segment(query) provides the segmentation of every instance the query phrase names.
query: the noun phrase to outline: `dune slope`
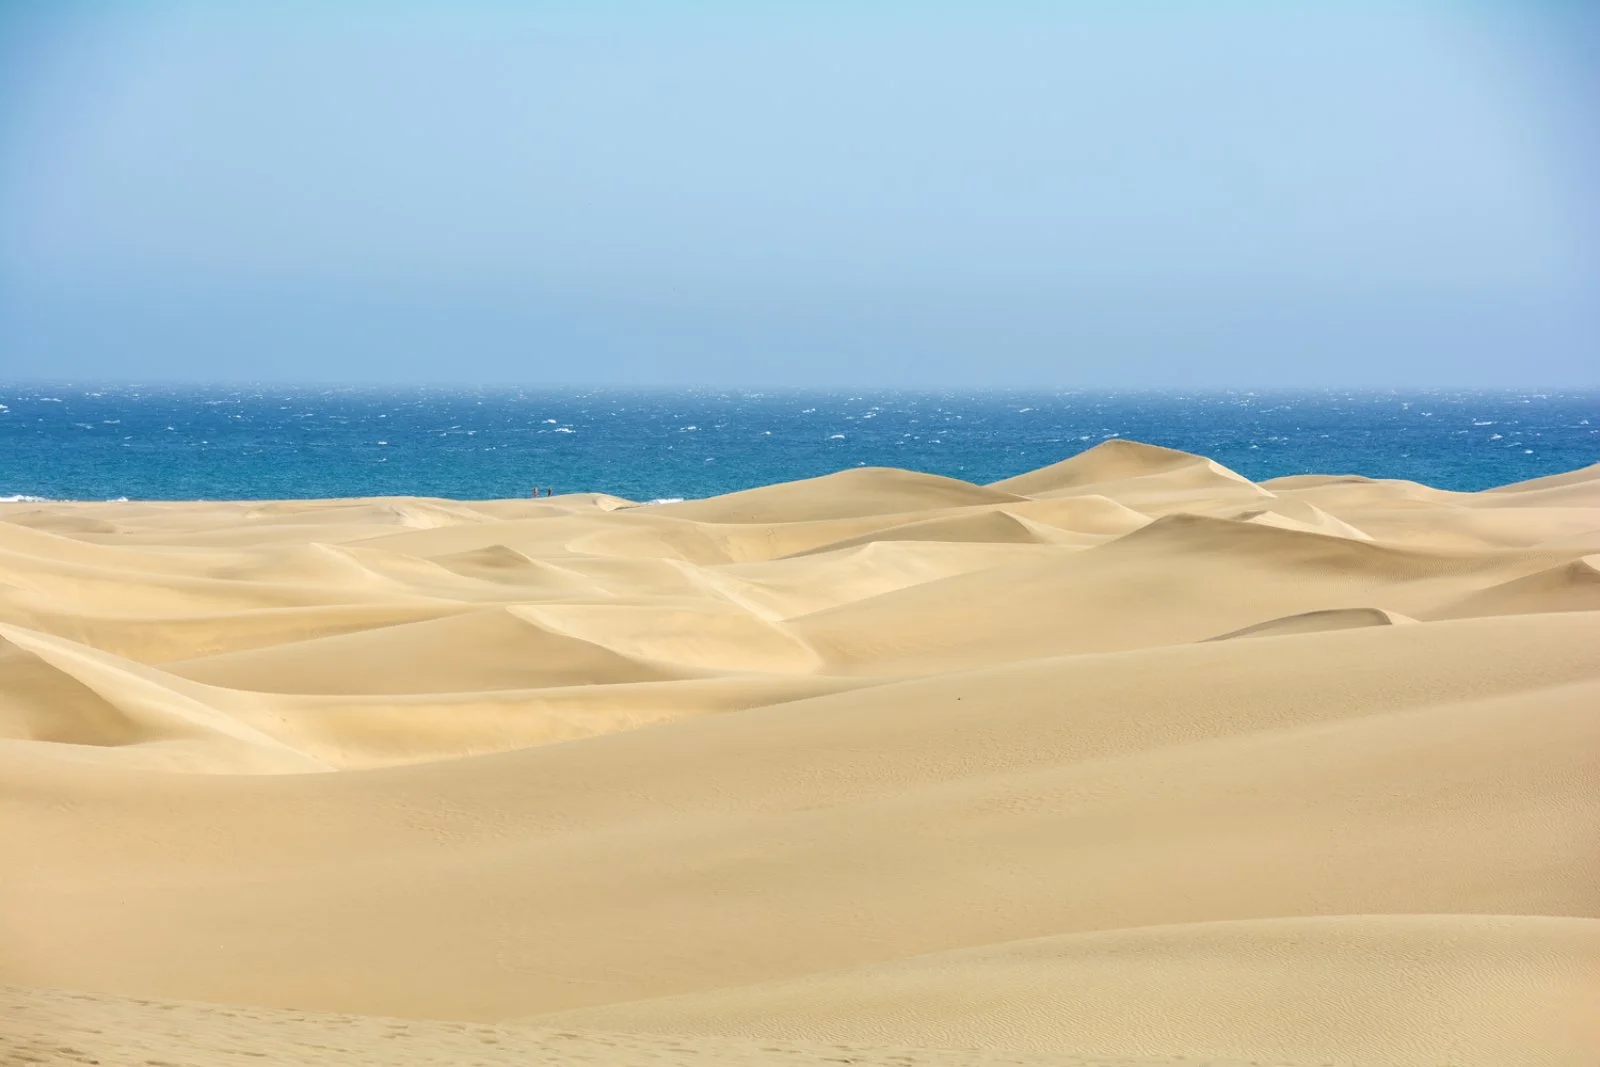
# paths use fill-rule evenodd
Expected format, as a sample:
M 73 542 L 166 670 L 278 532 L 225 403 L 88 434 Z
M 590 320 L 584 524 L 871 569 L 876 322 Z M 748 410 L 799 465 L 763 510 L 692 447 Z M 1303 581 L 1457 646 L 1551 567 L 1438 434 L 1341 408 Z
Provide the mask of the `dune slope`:
M 20 1063 L 887 1063 L 1570 1065 L 1592 1063 L 1600 969 L 1600 466 L 1474 495 L 1346 476 L 1250 481 L 1198 455 L 1110 441 L 1064 462 L 986 487 L 902 470 L 863 469 L 706 500 L 646 507 L 595 495 L 476 503 L 417 499 L 164 504 L 0 504 L 0 1055 Z

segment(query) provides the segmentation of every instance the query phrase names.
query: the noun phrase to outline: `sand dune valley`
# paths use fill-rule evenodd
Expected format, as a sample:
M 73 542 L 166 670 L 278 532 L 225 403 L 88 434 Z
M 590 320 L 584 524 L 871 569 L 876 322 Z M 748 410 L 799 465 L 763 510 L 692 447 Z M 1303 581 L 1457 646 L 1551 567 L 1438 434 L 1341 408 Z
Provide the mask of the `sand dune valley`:
M 870 467 L 711 499 L 644 506 L 596 495 L 481 502 L 410 498 L 263 502 L 0 503 L 0 1060 L 8 1064 L 949 1064 L 1572 1065 L 1600 1063 L 1600 466 L 1472 494 L 1337 474 L 1252 482 L 1200 456 L 1113 440 L 1052 466 L 990 485 Z

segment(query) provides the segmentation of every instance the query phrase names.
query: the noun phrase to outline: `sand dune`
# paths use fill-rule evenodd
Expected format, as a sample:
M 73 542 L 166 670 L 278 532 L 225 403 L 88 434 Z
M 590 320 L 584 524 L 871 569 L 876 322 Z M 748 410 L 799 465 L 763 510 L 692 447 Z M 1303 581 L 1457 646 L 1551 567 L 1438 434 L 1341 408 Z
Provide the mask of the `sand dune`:
M 1348 1062 L 1384 1062 L 1398 1046 L 1436 1062 L 1526 1063 L 1529 1047 L 1540 1044 L 1575 1064 L 1600 1048 L 1600 1025 L 1590 1008 L 1600 997 L 1600 920 L 1449 915 L 1321 917 L 1118 930 L 1026 941 L 909 959 L 858 971 L 541 1017 L 539 1025 L 629 1031 L 800 1037 L 869 1045 L 889 1034 L 933 1047 L 1005 1047 L 1046 1053 L 1074 1041 L 1098 1048 L 1164 1050 L 1204 1033 L 1207 1046 L 1251 1062 L 1295 1062 L 1312 1039 L 1327 1057 Z
M 1252 482 L 1198 455 L 1110 441 L 1055 465 L 986 487 L 902 470 L 864 469 L 707 500 L 644 507 L 593 494 L 529 501 L 360 500 L 208 503 L 0 504 L 0 984 L 0 1054 L 21 1063 L 879 1063 L 1590 1064 L 1600 1039 L 1586 1006 L 1600 996 L 1600 466 L 1474 495 L 1335 474 Z
M 1050 544 L 1063 542 L 1067 539 L 1024 518 L 997 509 L 974 514 L 921 520 L 892 526 L 810 549 L 809 554 L 883 541 L 936 541 L 962 543 Z
M 1501 486 L 1485 491 L 1498 496 L 1542 492 L 1551 489 L 1571 489 L 1582 491 L 1587 487 L 1592 490 L 1595 483 L 1600 481 L 1600 462 L 1579 469 Z
M 1248 480 L 1209 459 L 1172 449 L 1114 438 L 1056 464 L 994 483 L 989 488 L 1035 496 L 1099 485 L 1116 485 L 1124 489 L 1148 479 L 1161 479 L 1173 488 L 1210 484 L 1242 483 L 1248 485 Z
M 1556 611 L 1600 611 L 1600 555 L 1590 555 L 1475 592 L 1435 610 L 1432 617 L 1443 618 L 1498 614 L 1517 614 Z
M 665 505 L 654 510 L 658 514 L 712 523 L 793 522 L 907 513 L 978 504 L 1015 502 L 1023 498 L 994 487 L 985 488 L 951 478 L 886 468 L 859 468 L 817 478 L 730 494 L 718 498 Z
M 1234 638 L 1276 636 L 1356 628 L 1370 626 L 1386 626 L 1416 622 L 1411 617 L 1377 608 L 1345 608 L 1306 612 L 1270 620 L 1217 636 L 1214 640 L 1225 640 Z
M 834 607 L 793 621 L 792 625 L 838 672 L 900 673 L 985 666 L 1023 658 L 1128 649 L 1199 640 L 1284 616 L 1325 609 L 1379 607 L 1415 616 L 1475 591 L 1551 566 L 1573 553 L 1439 550 L 1421 550 L 1242 521 L 1174 513 L 1121 538 L 1081 550 L 1044 545 L 1031 558 L 988 570 L 969 572 Z
M 318 761 L 281 743 L 224 707 L 210 702 L 203 688 L 69 641 L 0 624 L 0 724 L 0 737 L 52 746 L 55 755 L 82 758 L 107 749 L 140 766 L 228 773 L 310 772 L 325 769 Z
M 543 625 L 511 606 L 499 606 L 433 620 L 395 625 L 167 664 L 171 672 L 216 686 L 276 693 L 431 693 L 533 688 L 606 682 L 659 680 L 680 676 L 672 670 Z

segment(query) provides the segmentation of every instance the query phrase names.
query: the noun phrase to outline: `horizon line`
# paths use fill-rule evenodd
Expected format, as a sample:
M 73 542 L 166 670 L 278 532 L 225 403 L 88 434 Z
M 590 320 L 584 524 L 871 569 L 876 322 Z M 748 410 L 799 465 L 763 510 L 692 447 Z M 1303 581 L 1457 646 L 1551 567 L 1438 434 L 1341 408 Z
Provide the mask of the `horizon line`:
M 1449 383 L 1376 384 L 1362 383 L 1287 385 L 1283 384 L 1129 385 L 1099 384 L 1078 386 L 1053 384 L 984 385 L 935 383 L 914 385 L 845 383 L 804 385 L 748 383 L 643 383 L 525 382 L 501 380 L 471 380 L 282 379 L 114 378 L 94 377 L 52 378 L 0 378 L 0 389 L 30 388 L 111 389 L 157 388 L 232 389 L 245 388 L 387 390 L 480 390 L 537 392 L 728 393 L 828 393 L 849 392 L 997 395 L 1015 393 L 1074 395 L 1103 394 L 1166 395 L 1328 393 L 1393 394 L 1416 392 L 1501 393 L 1505 394 L 1600 393 L 1600 382 L 1538 383 L 1499 385 Z

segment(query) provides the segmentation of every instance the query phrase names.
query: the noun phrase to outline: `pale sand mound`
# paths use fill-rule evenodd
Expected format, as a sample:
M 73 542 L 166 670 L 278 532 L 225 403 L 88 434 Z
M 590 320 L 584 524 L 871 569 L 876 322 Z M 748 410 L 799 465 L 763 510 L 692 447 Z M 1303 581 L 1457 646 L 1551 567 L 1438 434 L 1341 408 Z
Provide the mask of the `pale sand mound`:
M 1103 496 L 1091 494 L 1055 498 L 1044 498 L 1006 506 L 1006 512 L 1071 532 L 1104 535 L 1118 535 L 1130 532 L 1148 523 L 1150 516 Z
M 832 551 L 882 541 L 932 541 L 965 543 L 1048 544 L 1059 543 L 1063 538 L 1044 531 L 1036 524 L 999 510 L 952 517 L 931 519 L 901 524 L 809 549 L 804 554 Z
M 1180 476 L 1172 481 L 1186 487 L 1205 482 L 1247 482 L 1242 476 L 1204 457 L 1172 449 L 1113 438 L 1056 464 L 991 484 L 990 488 L 1010 493 L 1033 495 L 1148 478 Z
M 306 772 L 325 769 L 320 762 L 297 751 L 206 700 L 204 690 L 158 672 L 55 637 L 0 624 L 0 738 L 39 743 L 54 755 L 80 759 L 102 756 L 109 750 L 125 763 L 161 769 L 243 773 Z
M 1412 623 L 1418 621 L 1408 616 L 1376 608 L 1345 608 L 1307 612 L 1270 620 L 1217 636 L 1210 640 L 1227 640 L 1236 638 L 1278 636 L 1376 626 L 1385 626 Z
M 269 647 L 284 643 L 335 635 L 436 618 L 471 610 L 469 605 L 445 603 L 423 604 L 337 604 L 279 608 L 266 607 L 249 612 L 206 612 L 176 616 L 153 616 L 121 614 L 99 615 L 60 610 L 39 597 L 11 596 L 0 586 L 0 616 L 32 630 L 53 634 L 139 663 L 152 664 Z
M 840 672 L 900 674 L 983 666 L 1033 657 L 1128 649 L 1204 639 L 1277 617 L 1330 608 L 1367 607 L 1376 602 L 1413 617 L 1470 592 L 1540 569 L 1564 557 L 1561 553 L 1425 551 L 1248 522 L 1174 513 L 1109 543 L 1082 549 L 1042 546 L 1027 560 L 933 581 L 794 618 L 790 627 Z
M 1119 440 L 991 487 L 904 471 L 865 469 L 703 501 L 644 507 L 589 493 L 539 501 L 356 500 L 212 503 L 0 504 L 0 983 L 0 1056 L 21 1063 L 187 1064 L 266 1063 L 975 1063 L 1592 1064 L 1600 808 L 1600 467 L 1471 495 L 1344 475 L 1251 482 L 1199 456 Z
M 1585 487 L 1593 491 L 1600 490 L 1600 462 L 1579 469 L 1515 483 L 1487 490 L 1486 493 L 1501 495 L 1522 494 L 1560 488 Z
M 791 522 L 912 512 L 951 507 L 1012 502 L 1022 498 L 1007 491 L 981 487 L 950 478 L 886 468 L 859 468 L 808 480 L 750 490 L 708 500 L 671 504 L 653 508 L 655 514 L 716 523 Z
M 1592 555 L 1473 593 L 1436 609 L 1431 616 L 1437 618 L 1455 618 L 1485 615 L 1530 613 L 1560 611 L 1600 611 L 1600 555 Z
M 1252 1062 L 1300 1062 L 1307 1046 L 1316 1046 L 1321 1062 L 1385 1062 L 1401 1047 L 1416 1061 L 1442 1063 L 1580 1062 L 1600 1048 L 1600 962 L 1600 919 L 1452 916 L 1320 917 L 1132 929 L 1041 939 L 922 957 L 850 972 L 541 1017 L 539 1024 L 628 1031 L 752 1035 L 870 1044 L 883 1040 L 955 1047 L 998 1047 L 1045 1052 L 1073 1043 L 1120 1056 L 1150 1055 L 1179 1046 Z
M 664 665 L 654 665 L 578 637 L 570 636 L 513 608 L 499 607 L 431 620 L 403 624 L 166 664 L 170 672 L 214 686 L 279 693 L 435 693 L 654 680 L 685 676 Z
M 1377 540 L 1387 543 L 1477 551 L 1495 547 L 1530 547 L 1565 542 L 1569 547 L 1600 551 L 1600 532 L 1594 525 L 1594 509 L 1600 506 L 1600 483 L 1588 483 L 1558 490 L 1569 498 L 1538 493 L 1448 493 L 1409 482 L 1299 477 L 1267 481 L 1261 485 L 1272 492 L 1278 504 L 1295 503 L 1311 506 L 1346 523 Z
M 801 553 L 765 563 L 727 566 L 707 575 L 709 589 L 767 619 L 789 619 L 954 575 L 984 571 L 1034 558 L 1035 552 L 1029 544 L 989 543 L 872 541 L 861 545 L 815 553 Z
M 1223 516 L 1242 521 L 1255 521 L 1259 523 L 1362 540 L 1373 540 L 1367 533 L 1313 505 L 1294 499 L 1277 499 L 1268 503 Z
M 406 694 L 391 696 L 273 696 L 245 714 L 280 741 L 334 769 L 364 768 L 417 763 L 545 745 L 622 731 L 693 716 L 751 709 L 859 687 L 862 682 L 808 675 L 796 677 L 735 676 L 670 681 L 438 694 Z
M 670 664 L 681 670 L 776 673 L 808 673 L 820 668 L 821 661 L 812 649 L 780 625 L 760 618 L 743 608 L 703 596 L 693 601 L 661 601 L 631 605 L 607 603 L 529 605 L 510 608 L 512 613 L 551 630 L 604 647 L 643 662 Z

